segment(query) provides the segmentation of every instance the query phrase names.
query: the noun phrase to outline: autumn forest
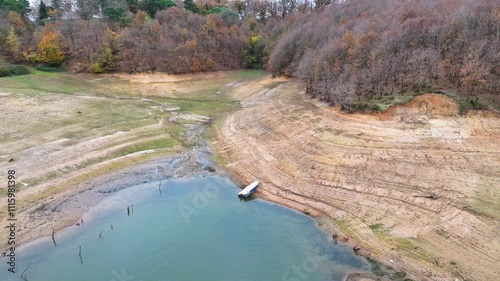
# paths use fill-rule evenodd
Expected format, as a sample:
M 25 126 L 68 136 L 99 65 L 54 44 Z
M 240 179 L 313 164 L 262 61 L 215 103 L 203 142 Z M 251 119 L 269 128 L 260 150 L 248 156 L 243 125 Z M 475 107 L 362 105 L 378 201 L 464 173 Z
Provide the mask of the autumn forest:
M 132 73 L 157 71 L 175 74 L 248 68 L 265 69 L 274 75 L 283 75 L 300 78 L 304 83 L 306 93 L 332 104 L 339 104 L 346 110 L 363 109 L 363 101 L 409 91 L 453 91 L 479 107 L 478 97 L 484 103 L 498 103 L 500 99 L 500 8 L 497 0 L 376 0 L 347 0 L 341 1 L 317 0 L 131 0 L 41 0 L 31 4 L 25 0 L 0 0 L 0 63 L 63 69 L 74 72 L 105 73 L 121 72 Z

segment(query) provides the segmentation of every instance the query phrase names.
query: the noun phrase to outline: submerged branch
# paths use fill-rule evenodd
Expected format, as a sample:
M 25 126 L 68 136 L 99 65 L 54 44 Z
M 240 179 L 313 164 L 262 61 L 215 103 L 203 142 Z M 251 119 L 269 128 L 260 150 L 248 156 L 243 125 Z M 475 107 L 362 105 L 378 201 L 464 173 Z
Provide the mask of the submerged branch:
M 57 247 L 57 244 L 55 238 L 55 231 L 53 227 L 52 238 L 52 240 L 55 247 Z
M 82 265 L 83 263 L 82 252 L 82 248 L 80 244 L 79 246 L 79 255 L 81 263 Z
M 28 281 L 26 274 L 26 271 L 30 268 L 28 267 L 22 272 L 21 277 L 23 280 Z

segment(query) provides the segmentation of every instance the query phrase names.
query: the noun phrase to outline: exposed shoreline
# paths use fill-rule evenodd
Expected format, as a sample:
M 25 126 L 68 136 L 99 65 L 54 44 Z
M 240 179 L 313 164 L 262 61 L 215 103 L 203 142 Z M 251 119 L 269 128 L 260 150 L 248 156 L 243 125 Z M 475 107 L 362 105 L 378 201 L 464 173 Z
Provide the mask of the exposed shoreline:
M 320 228 L 368 259 L 374 258 L 394 270 L 376 280 L 385 280 L 397 270 L 406 272 L 412 280 L 489 279 L 498 272 L 493 265 L 498 256 L 495 252 L 500 244 L 492 238 L 497 236 L 496 195 L 498 147 L 494 141 L 498 136 L 499 114 L 480 110 L 458 115 L 458 103 L 448 98 L 433 94 L 420 96 L 408 104 L 395 106 L 384 113 L 362 113 L 348 114 L 303 96 L 300 83 L 267 77 L 242 82 L 226 84 L 213 94 L 214 100 L 222 95 L 233 103 L 239 101 L 241 107 L 225 116 L 224 121 L 219 124 L 221 114 L 228 113 L 226 106 L 214 115 L 215 123 L 209 117 L 213 109 L 208 107 L 191 115 L 189 108 L 168 114 L 162 111 L 170 108 L 170 101 L 162 105 L 150 104 L 134 117 L 151 116 L 148 124 L 135 124 L 135 129 L 96 133 L 67 136 L 57 130 L 72 131 L 73 127 L 49 127 L 57 133 L 39 136 L 31 146 L 8 147 L 21 142 L 13 140 L 3 148 L 23 152 L 14 154 L 5 153 L 0 157 L 20 175 L 19 209 L 18 218 L 20 226 L 16 243 L 23 244 L 75 224 L 87 212 L 109 194 L 137 183 L 177 177 L 219 175 L 243 186 L 258 179 L 262 184 L 255 196 L 313 217 Z M 54 100 L 63 103 L 42 107 L 21 103 L 43 117 L 43 110 L 54 108 L 72 118 L 70 123 L 81 129 L 79 123 L 90 110 L 80 108 L 80 101 L 61 96 Z M 145 82 L 143 95 L 176 96 L 179 85 L 191 90 L 192 83 L 170 85 L 157 89 L 157 82 Z M 171 145 L 147 147 L 152 142 L 168 142 L 174 133 L 180 133 Z M 12 122 L 23 117 L 24 112 L 12 110 Z M 201 134 L 209 127 L 213 128 L 215 136 L 207 137 Z M 120 154 L 125 147 L 137 146 L 133 153 Z M 206 80 L 202 79 L 197 89 L 204 94 Z M 18 133 L 32 131 L 40 126 L 20 128 Z M 6 200 L 2 200 L 0 214 L 5 215 Z M 134 99 L 134 107 L 143 106 L 142 99 Z M 219 85 L 235 79 L 218 80 Z M 6 240 L 0 240 L 0 249 L 6 245 Z M 352 280 L 358 274 L 354 273 L 346 279 Z M 5 229 L 0 229 L 0 237 L 5 235 Z
M 342 230 L 333 220 L 329 215 L 309 205 L 305 202 L 301 202 L 298 200 L 291 200 L 269 192 L 259 189 L 252 195 L 258 198 L 298 212 L 308 216 L 315 220 L 317 228 L 325 232 L 335 241 L 353 249 L 354 254 L 358 255 L 377 265 L 379 275 L 370 274 L 365 272 L 350 272 L 345 276 L 344 281 L 353 281 L 362 280 L 366 281 L 377 280 L 381 281 L 398 280 L 394 275 L 398 271 L 408 270 L 407 268 L 401 267 L 388 261 L 386 256 L 376 254 L 375 249 L 360 247 L 358 242 L 355 237 L 351 237 L 342 231 Z M 242 186 L 240 177 L 227 170 L 227 178 L 234 183 Z M 320 219 L 326 217 L 330 219 Z M 413 272 L 407 272 L 413 274 Z
M 195 172 L 188 173 L 175 177 L 171 172 L 163 173 L 158 173 L 156 169 L 162 165 L 167 165 L 175 162 L 175 160 L 186 156 L 189 152 L 178 155 L 152 160 L 121 169 L 110 174 L 103 175 L 69 189 L 64 193 L 71 193 L 75 201 L 83 203 L 78 214 L 72 213 L 70 204 L 62 204 L 58 206 L 60 208 L 58 212 L 53 212 L 48 216 L 44 216 L 42 224 L 51 224 L 55 230 L 56 236 L 62 232 L 68 232 L 77 231 L 73 228 L 83 217 L 87 223 L 89 215 L 95 212 L 95 207 L 110 195 L 136 185 L 147 182 L 152 182 L 172 179 L 174 178 L 178 179 L 211 176 L 217 176 L 227 180 L 238 186 L 238 181 L 232 173 L 217 165 L 213 166 L 214 170 L 201 168 Z M 294 204 L 286 200 L 280 200 L 279 197 L 265 196 L 260 191 L 253 195 L 262 200 L 299 212 L 308 216 L 316 221 L 316 227 L 321 230 L 330 235 L 332 230 L 323 226 L 318 223 L 316 210 L 311 210 L 311 213 L 306 213 L 300 208 L 300 204 Z M 50 238 L 50 233 L 44 233 L 45 228 L 28 229 L 31 235 L 25 236 L 17 243 L 16 248 L 25 251 L 32 246 L 36 246 L 38 242 L 42 242 Z M 372 280 L 369 273 L 352 272 L 345 276 L 345 280 L 361 280 L 356 278 L 365 278 L 363 280 Z M 96 186 L 94 187 L 99 196 L 95 197 L 87 193 L 81 188 L 89 185 Z M 52 218 L 58 214 L 62 214 L 63 216 L 80 217 L 72 221 L 69 220 L 61 220 Z M 345 241 L 337 240 L 343 244 L 349 246 L 353 244 Z M 7 248 L 1 248 L 3 252 Z M 366 258 L 367 256 L 357 253 Z M 90 200 L 93 204 L 88 204 Z
M 496 192 L 492 189 L 498 179 L 494 168 L 498 162 L 498 147 L 493 144 L 498 131 L 498 114 L 482 111 L 474 111 L 464 115 L 459 115 L 457 102 L 443 95 L 424 94 L 406 104 L 395 106 L 383 113 L 359 113 L 349 114 L 303 96 L 300 83 L 289 82 L 265 93 L 244 97 L 243 108 L 227 117 L 218 129 L 215 144 L 225 167 L 234 173 L 234 177 L 246 183 L 258 180 L 262 183 L 261 197 L 290 207 L 315 217 L 321 227 L 331 234 L 335 234 L 363 255 L 376 258 L 388 267 L 396 268 L 401 276 L 418 280 L 476 280 L 491 279 L 498 272 L 494 265 L 499 244 L 491 240 L 498 231 L 491 227 L 497 225 L 494 201 Z

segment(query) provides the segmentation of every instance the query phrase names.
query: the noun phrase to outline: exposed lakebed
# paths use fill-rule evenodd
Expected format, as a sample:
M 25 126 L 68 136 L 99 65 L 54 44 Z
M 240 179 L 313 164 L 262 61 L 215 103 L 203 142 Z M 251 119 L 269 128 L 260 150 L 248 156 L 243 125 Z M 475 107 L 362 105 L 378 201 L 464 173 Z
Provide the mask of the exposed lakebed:
M 263 280 L 341 280 L 350 271 L 369 271 L 371 266 L 364 258 L 355 255 L 351 249 L 340 244 L 335 245 L 328 235 L 316 227 L 314 220 L 298 212 L 258 199 L 240 201 L 236 196 L 239 188 L 221 177 L 201 177 L 186 179 L 172 179 L 160 182 L 151 182 L 127 188 L 109 196 L 84 217 L 83 225 L 70 227 L 56 234 L 57 248 L 49 237 L 37 240 L 17 250 L 16 274 L 8 273 L 5 258 L 1 258 L 0 280 L 20 280 L 21 272 L 27 268 L 26 275 L 29 281 L 90 280 L 170 280 L 183 281 L 202 280 L 206 281 Z M 127 215 L 127 206 L 130 206 L 131 215 Z M 79 245 L 81 249 L 82 262 L 79 256 Z

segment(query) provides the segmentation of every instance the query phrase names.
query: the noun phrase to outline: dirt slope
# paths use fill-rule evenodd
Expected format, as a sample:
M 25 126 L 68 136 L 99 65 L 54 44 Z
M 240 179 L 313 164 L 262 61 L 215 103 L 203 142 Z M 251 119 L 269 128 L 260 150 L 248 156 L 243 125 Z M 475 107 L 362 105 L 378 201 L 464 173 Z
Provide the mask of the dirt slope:
M 305 98 L 298 83 L 291 81 L 272 89 L 241 97 L 242 109 L 229 116 L 218 129 L 218 136 L 214 144 L 226 166 L 244 183 L 259 179 L 262 183 L 259 195 L 288 205 L 317 217 L 319 224 L 330 232 L 341 231 L 345 236 L 339 238 L 361 247 L 364 254 L 376 256 L 395 267 L 408 271 L 416 280 L 494 280 L 500 275 L 500 187 L 500 119 L 497 113 L 485 112 L 473 112 L 464 117 L 458 116 L 458 106 L 454 101 L 440 95 L 426 95 L 418 97 L 407 105 L 394 107 L 382 114 L 347 114 Z

